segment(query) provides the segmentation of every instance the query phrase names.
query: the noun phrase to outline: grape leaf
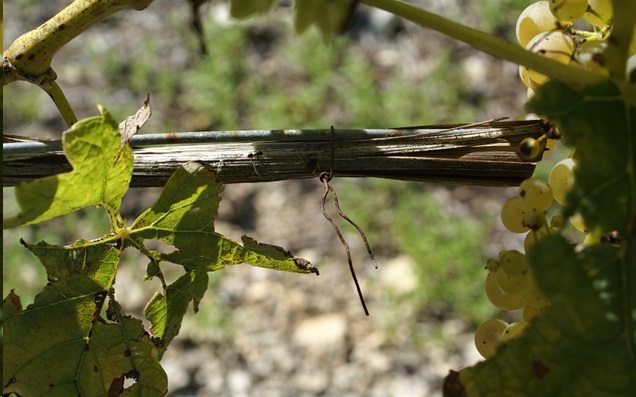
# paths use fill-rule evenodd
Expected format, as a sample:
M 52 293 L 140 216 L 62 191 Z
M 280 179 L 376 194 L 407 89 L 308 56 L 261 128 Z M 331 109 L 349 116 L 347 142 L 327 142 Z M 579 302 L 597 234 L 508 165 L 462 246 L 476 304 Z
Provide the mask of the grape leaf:
M 244 246 L 242 253 L 242 261 L 254 266 L 283 271 L 291 272 L 312 273 L 319 274 L 319 270 L 312 266 L 310 262 L 298 257 L 294 257 L 290 252 L 285 250 L 278 246 L 268 244 L 260 243 L 248 236 L 244 235 L 242 239 Z
M 323 37 L 328 40 L 332 39 L 337 35 L 343 33 L 352 21 L 357 4 L 357 0 L 296 0 L 294 7 L 294 20 L 296 32 L 301 34 L 314 23 Z
M 589 86 L 580 91 L 556 81 L 550 81 L 538 91 L 529 106 L 530 110 L 556 122 L 567 143 L 576 147 L 577 166 L 575 170 L 575 184 L 568 197 L 568 210 L 570 214 L 577 210 L 581 213 L 589 230 L 599 229 L 603 232 L 617 231 L 622 235 L 633 233 L 636 220 L 636 108 L 627 104 L 618 88 L 610 82 L 599 85 Z
M 69 162 L 73 167 L 73 171 L 20 184 L 16 188 L 16 197 L 21 212 L 16 216 L 3 219 L 3 229 L 11 228 L 40 222 L 73 212 L 81 208 L 93 205 L 105 207 L 111 216 L 118 210 L 123 196 L 127 190 L 131 179 L 133 164 L 132 149 L 127 145 L 120 147 L 121 138 L 117 124 L 112 117 L 103 107 L 99 107 L 102 115 L 89 118 L 78 122 L 63 134 L 63 144 L 65 153 Z
M 145 317 L 152 323 L 150 330 L 159 340 L 161 354 L 177 334 L 190 301 L 193 301 L 195 311 L 207 288 L 207 272 L 242 263 L 277 270 L 300 273 L 318 273 L 317 269 L 304 259 L 295 257 L 290 253 L 277 246 L 260 244 L 248 237 L 243 237 L 244 246 L 215 232 L 214 225 L 223 185 L 217 182 L 215 173 L 199 163 L 190 162 L 180 166 L 170 178 L 156 203 L 136 220 L 130 228 L 127 244 L 137 246 L 151 257 L 147 278 L 160 275 L 159 262 L 166 261 L 182 265 L 187 272 L 172 284 L 166 286 L 164 293 L 155 295 L 144 310 Z M 143 245 L 145 239 L 161 240 L 177 249 L 172 252 L 160 252 L 148 251 Z
M 182 321 L 190 301 L 193 301 L 194 311 L 198 311 L 198 305 L 208 287 L 208 274 L 204 271 L 189 271 L 167 287 L 165 294 L 156 293 L 146 306 L 144 313 L 145 317 L 151 321 L 150 332 L 159 339 L 159 357 L 160 359 L 174 337 L 178 335 Z
M 636 395 L 636 265 L 636 237 L 633 230 L 636 217 L 636 166 L 634 157 L 636 153 L 636 112 L 612 82 L 577 90 L 556 81 L 550 81 L 539 90 L 530 105 L 531 110 L 556 122 L 568 143 L 576 147 L 578 161 L 575 184 L 568 197 L 568 212 L 580 211 L 588 227 L 606 232 L 616 230 L 621 236 L 620 245 L 598 244 L 578 251 L 561 236 L 553 236 L 539 242 L 529 251 L 528 256 L 536 281 L 551 302 L 551 307 L 528 326 L 520 338 L 503 344 L 493 358 L 459 372 L 459 377 L 449 377 L 448 389 L 457 395 L 478 396 L 498 395 L 559 396 L 619 396 Z
M 636 279 L 634 240 L 628 242 L 629 252 L 607 245 L 595 245 L 577 253 L 561 236 L 553 236 L 539 242 L 540 249 L 530 250 L 529 257 L 539 285 L 552 302 L 551 307 L 528 326 L 520 338 L 501 345 L 495 357 L 460 371 L 459 378 L 466 396 L 514 395 L 523 396 L 627 396 L 636 394 L 636 287 L 627 281 Z
M 276 0 L 230 0 L 230 15 L 234 18 L 242 19 L 244 18 L 248 18 L 256 14 L 265 13 L 272 9 L 272 6 L 275 4 Z
M 22 311 L 18 296 L 13 292 L 3 301 L 3 311 L 6 315 L 4 326 L 3 378 L 4 382 L 3 393 L 13 392 L 25 396 L 48 395 L 76 395 L 89 396 L 120 395 L 126 378 L 134 379 L 137 383 L 126 389 L 126 393 L 161 395 L 167 390 L 167 378 L 157 359 L 157 348 L 144 330 L 141 321 L 123 315 L 111 297 L 107 319 L 102 318 L 102 309 L 113 285 L 121 250 L 105 244 L 96 245 L 81 240 L 70 247 L 51 246 L 43 242 L 33 245 L 26 245 L 40 260 L 47 270 L 48 284 L 36 297 L 34 303 Z
M 317 273 L 316 269 L 305 261 L 294 257 L 288 252 L 279 247 L 257 243 L 251 239 L 244 236 L 243 241 L 247 243 L 245 247 L 234 241 L 215 232 L 214 221 L 217 215 L 220 198 L 218 194 L 222 192 L 224 186 L 216 180 L 216 174 L 199 163 L 189 162 L 178 168 L 168 181 L 157 202 L 134 222 L 129 232 L 132 244 L 141 247 L 144 239 L 158 239 L 175 247 L 176 251 L 168 253 L 154 253 L 153 258 L 183 265 L 187 271 L 197 270 L 214 271 L 224 267 L 243 263 L 278 270 L 300 273 Z
M 327 40 L 331 40 L 336 36 L 343 33 L 349 26 L 353 20 L 353 16 L 357 6 L 358 0 L 295 0 L 294 9 L 294 20 L 296 32 L 300 34 L 312 25 L 316 26 L 323 37 Z M 265 13 L 269 11 L 275 3 L 275 0 L 230 0 L 230 15 L 235 18 L 243 19 L 259 14 Z

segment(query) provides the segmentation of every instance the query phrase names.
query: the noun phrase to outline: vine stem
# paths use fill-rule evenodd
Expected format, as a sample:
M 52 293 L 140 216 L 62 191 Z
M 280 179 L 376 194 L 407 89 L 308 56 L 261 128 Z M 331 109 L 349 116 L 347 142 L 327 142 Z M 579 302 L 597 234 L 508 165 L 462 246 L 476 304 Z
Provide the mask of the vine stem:
M 552 79 L 561 81 L 576 88 L 581 88 L 585 86 L 601 82 L 606 79 L 604 76 L 579 68 L 568 66 L 538 55 L 526 50 L 519 46 L 481 31 L 457 23 L 435 14 L 396 0 L 360 0 L 364 4 L 384 10 L 463 42 L 481 51 L 516 64 L 522 65 L 546 75 Z M 616 77 L 624 81 L 618 83 L 624 88 L 633 93 L 634 89 L 629 87 L 625 84 L 623 74 Z
M 141 10 L 148 6 L 154 0 L 75 0 L 52 18 L 38 27 L 17 38 L 3 53 L 3 69 L 2 82 L 3 86 L 16 81 L 22 80 L 30 82 L 42 88 L 52 99 L 68 126 L 74 125 L 77 119 L 61 89 L 55 81 L 57 76 L 51 68 L 51 62 L 56 53 L 66 44 L 93 25 L 115 13 L 127 9 Z
M 42 89 L 50 96 L 64 120 L 68 127 L 72 126 L 72 125 L 78 121 L 76 116 L 66 97 L 55 80 L 46 86 L 41 86 Z

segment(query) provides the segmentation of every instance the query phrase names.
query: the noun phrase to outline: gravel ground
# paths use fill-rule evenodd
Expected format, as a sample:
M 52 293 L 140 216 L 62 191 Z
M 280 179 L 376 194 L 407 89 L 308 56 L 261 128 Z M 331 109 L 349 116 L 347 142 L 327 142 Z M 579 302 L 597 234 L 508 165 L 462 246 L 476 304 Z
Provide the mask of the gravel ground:
M 213 288 L 209 290 L 197 315 L 188 315 L 181 333 L 161 361 L 169 376 L 169 396 L 439 396 L 442 380 L 449 370 L 473 364 L 480 358 L 473 346 L 471 326 L 461 319 L 449 318 L 436 319 L 431 313 L 423 313 L 406 304 L 401 306 L 386 297 L 407 293 L 418 287 L 414 272 L 417 260 L 397 253 L 378 257 L 381 268 L 374 271 L 357 236 L 348 235 L 356 268 L 372 315 L 365 318 L 349 274 L 343 249 L 318 207 L 324 187 L 316 180 L 244 185 L 229 185 L 223 195 L 217 230 L 237 239 L 246 232 L 260 241 L 280 245 L 318 265 L 321 276 L 284 274 L 243 266 L 226 269 L 212 276 Z M 516 78 L 516 66 L 504 63 L 433 34 L 425 35 L 420 28 L 405 24 L 406 33 L 393 40 L 379 40 L 363 33 L 357 40 L 377 63 L 402 62 L 406 73 L 415 81 L 425 80 L 431 57 L 439 46 L 454 47 L 456 58 L 471 78 L 468 89 L 479 99 L 479 119 L 519 114 L 526 96 Z M 180 62 L 185 56 L 168 29 L 161 29 L 165 14 L 187 19 L 187 7 L 181 3 L 158 0 L 146 12 L 127 14 L 114 22 L 100 27 L 108 36 L 93 34 L 94 44 L 120 44 L 125 48 L 125 38 L 113 33 L 125 23 L 166 39 L 167 62 Z M 432 185 L 424 188 L 452 211 L 474 214 L 498 207 L 511 193 L 505 189 L 452 188 Z M 86 88 L 107 85 L 102 76 L 91 76 L 70 68 L 59 67 L 58 72 L 80 117 L 94 113 L 94 102 Z M 122 265 L 116 286 L 117 295 L 131 313 L 139 312 L 148 298 L 148 284 L 140 285 L 130 281 L 143 277 L 143 267 Z M 66 2 L 44 2 L 38 15 L 23 12 L 14 4 L 5 4 L 5 46 L 22 24 L 39 23 Z M 63 129 L 53 108 L 45 105 L 38 124 L 21 128 L 23 132 Z M 499 230 L 492 230 L 491 244 L 483 249 L 485 254 L 493 255 L 503 246 L 515 248 L 520 242 Z M 157 190 L 148 190 L 127 198 L 125 210 L 133 212 L 137 203 L 149 203 L 157 194 Z M 422 2 L 429 9 L 445 14 L 464 5 L 462 1 Z M 70 43 L 67 54 L 69 63 L 82 61 L 81 43 Z M 371 25 L 388 26 L 382 14 L 370 14 Z M 355 206 L 356 197 L 340 197 L 344 208 Z M 158 104 L 154 113 L 169 112 L 168 106 Z M 218 6 L 203 8 L 206 13 L 220 12 Z M 439 118 L 452 117 L 453 108 Z M 131 94 L 122 92 L 117 94 L 124 98 Z M 21 18 L 6 19 L 11 14 Z

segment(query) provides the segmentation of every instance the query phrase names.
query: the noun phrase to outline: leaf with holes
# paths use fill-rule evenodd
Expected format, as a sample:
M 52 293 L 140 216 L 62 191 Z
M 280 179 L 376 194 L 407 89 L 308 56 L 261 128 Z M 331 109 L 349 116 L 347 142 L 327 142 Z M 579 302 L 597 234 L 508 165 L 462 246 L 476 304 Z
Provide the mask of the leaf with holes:
M 136 382 L 125 391 L 138 395 L 146 394 L 161 395 L 167 391 L 167 378 L 157 359 L 157 348 L 144 330 L 141 321 L 123 315 L 115 301 L 109 301 L 109 309 L 104 317 L 103 308 L 113 285 L 121 251 L 105 244 L 94 245 L 86 241 L 79 241 L 71 247 L 52 246 L 45 243 L 26 245 L 40 260 L 46 268 L 49 282 L 33 303 L 23 310 L 18 296 L 12 291 L 2 304 L 6 318 L 3 326 L 4 338 L 3 393 L 14 393 L 25 396 L 50 395 L 76 395 L 89 396 L 120 395 L 127 377 Z
M 290 253 L 277 246 L 260 244 L 248 237 L 243 238 L 244 246 L 215 232 L 214 225 L 220 200 L 219 194 L 223 191 L 223 185 L 216 181 L 216 174 L 199 163 L 186 163 L 171 176 L 157 202 L 137 219 L 130 228 L 126 244 L 138 247 L 152 258 L 147 277 L 160 276 L 160 263 L 166 261 L 182 265 L 187 272 L 171 285 L 167 285 L 163 294 L 156 294 L 145 308 L 145 315 L 152 324 L 150 331 L 160 340 L 161 353 L 177 334 L 190 301 L 194 303 L 195 311 L 207 288 L 207 272 L 242 263 L 277 270 L 299 273 L 318 273 L 317 269 L 304 259 L 295 257 Z M 171 252 L 159 252 L 146 250 L 144 240 L 162 240 L 176 249 Z

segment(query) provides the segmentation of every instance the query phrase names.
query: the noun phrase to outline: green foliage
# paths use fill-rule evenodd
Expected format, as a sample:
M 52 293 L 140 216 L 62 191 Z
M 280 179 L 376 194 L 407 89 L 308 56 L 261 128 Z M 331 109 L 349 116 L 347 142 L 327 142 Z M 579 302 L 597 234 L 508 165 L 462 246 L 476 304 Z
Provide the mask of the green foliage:
M 636 368 L 634 361 L 636 330 L 633 305 L 636 300 L 636 288 L 625 279 L 634 279 L 634 239 L 625 243 L 631 247 L 626 254 L 616 247 L 596 245 L 578 253 L 563 238 L 556 236 L 543 240 L 538 248 L 530 252 L 530 259 L 539 284 L 552 303 L 550 309 L 530 325 L 519 339 L 502 345 L 495 357 L 459 373 L 468 396 L 481 396 L 503 393 L 507 395 L 574 396 L 628 396 L 635 390 Z
M 117 125 L 107 111 L 102 109 L 102 116 L 78 122 L 64 137 L 63 144 L 69 160 L 77 168 L 71 173 L 23 184 L 17 190 L 22 217 L 5 219 L 5 227 L 38 222 L 91 205 L 105 206 L 111 217 L 111 233 L 96 240 L 81 240 L 70 246 L 54 246 L 42 241 L 36 245 L 24 244 L 46 268 L 48 283 L 24 311 L 19 296 L 12 291 L 3 302 L 4 356 L 12 359 L 3 361 L 4 392 L 25 395 L 118 395 L 124 391 L 124 380 L 128 378 L 136 380 L 125 392 L 137 395 L 161 395 L 166 391 L 167 378 L 158 361 L 170 342 L 178 333 L 182 319 L 192 300 L 195 311 L 208 285 L 208 272 L 241 263 L 278 270 L 302 273 L 318 272 L 309 263 L 278 247 L 259 243 L 245 236 L 243 246 L 214 232 L 214 223 L 223 186 L 217 182 L 214 173 L 198 163 L 188 163 L 177 170 L 167 183 L 158 201 L 128 228 L 118 212 L 121 199 L 128 187 L 133 166 L 132 149 L 121 141 Z M 122 250 L 131 245 L 149 257 L 148 278 L 159 277 L 165 289 L 148 303 L 145 314 L 152 325 L 148 334 L 140 320 L 125 315 L 115 297 L 115 278 Z M 164 260 L 183 265 L 186 274 L 167 286 L 160 268 Z M 143 247 L 145 239 L 160 239 L 173 246 L 176 250 L 171 253 L 152 252 Z M 63 357 L 62 365 L 50 366 Z
M 552 82 L 538 93 L 531 105 L 532 110 L 547 117 L 557 123 L 568 142 L 577 148 L 578 164 L 575 173 L 577 183 L 569 194 L 569 214 L 579 210 L 584 218 L 587 227 L 591 230 L 597 229 L 601 232 L 617 231 L 622 235 L 628 236 L 634 233 L 634 224 L 628 220 L 636 220 L 636 157 L 634 141 L 636 134 L 636 108 L 628 106 L 624 103 L 620 90 L 611 82 L 588 87 L 580 91 L 558 82 Z M 602 117 L 589 117 L 590 114 L 602 115 Z
M 138 395 L 146 394 L 159 395 L 167 388 L 167 378 L 157 359 L 156 347 L 139 320 L 125 316 L 111 297 L 105 320 L 100 316 L 115 279 L 115 274 L 121 251 L 114 247 L 106 245 L 92 245 L 87 241 L 79 241 L 71 247 L 54 247 L 43 242 L 36 245 L 27 245 L 28 249 L 38 257 L 47 270 L 49 283 L 36 298 L 33 304 L 22 310 L 19 297 L 12 291 L 3 303 L 4 325 L 4 357 L 12 358 L 3 362 L 4 393 L 14 392 L 20 395 L 68 395 L 101 396 L 122 391 L 125 377 L 135 379 L 137 383 L 130 388 L 128 392 Z
M 235 18 L 247 18 L 255 14 L 264 13 L 270 10 L 275 3 L 275 0 L 232 0 L 230 3 L 230 15 Z
M 242 245 L 216 233 L 213 226 L 222 186 L 216 182 L 214 173 L 197 163 L 188 163 L 175 172 L 157 202 L 128 228 L 118 212 L 122 197 L 128 188 L 133 161 L 131 148 L 121 142 L 114 119 L 104 110 L 101 115 L 78 123 L 64 135 L 65 152 L 74 168 L 73 172 L 24 184 L 16 189 L 21 213 L 2 222 L 5 228 L 37 223 L 90 206 L 105 206 L 111 219 L 111 232 L 100 239 L 79 241 L 69 246 L 57 246 L 46 243 L 24 244 L 43 263 L 49 282 L 25 310 L 18 295 L 12 290 L 3 302 L 4 355 L 12 359 L 3 361 L 4 392 L 31 395 L 121 395 L 125 378 L 137 381 L 125 391 L 130 394 L 162 395 L 168 386 L 165 374 L 157 362 L 176 334 L 191 301 L 195 312 L 209 284 L 208 272 L 239 263 L 301 273 L 316 271 L 311 265 L 279 247 L 260 244 L 245 236 Z M 533 321 L 519 338 L 501 345 L 495 357 L 460 372 L 458 379 L 467 395 L 617 396 L 632 395 L 636 389 L 636 290 L 634 286 L 636 257 L 634 230 L 636 215 L 636 116 L 634 88 L 619 79 L 603 82 L 600 75 L 552 62 L 404 4 L 387 0 L 368 1 L 500 56 L 546 73 L 554 80 L 540 89 L 530 108 L 556 122 L 567 140 L 577 149 L 576 184 L 569 196 L 566 215 L 579 211 L 593 234 L 617 232 L 619 240 L 612 244 L 600 244 L 577 248 L 558 235 L 538 242 L 529 253 L 533 276 L 552 304 L 548 310 Z M 460 239 L 473 254 L 482 241 L 464 237 L 475 233 L 475 226 L 444 228 L 450 218 L 437 212 L 431 202 L 402 197 L 406 204 L 395 214 L 396 224 L 405 229 L 401 244 L 416 257 L 447 264 L 449 269 L 438 270 L 445 284 L 458 271 L 465 277 L 473 270 L 454 263 L 465 252 L 436 249 L 448 239 Z M 202 75 L 216 73 L 207 85 L 199 76 L 188 83 L 205 97 L 197 99 L 218 110 L 210 124 L 234 124 L 241 116 L 242 101 L 235 91 L 242 86 L 246 60 L 244 49 L 234 44 L 245 37 L 239 27 L 222 51 L 239 51 L 236 63 L 202 63 Z M 122 250 L 134 246 L 149 258 L 147 278 L 159 277 L 164 288 L 150 300 L 144 313 L 152 325 L 147 332 L 140 321 L 125 314 L 116 300 L 114 285 Z M 300 32 L 314 23 L 325 38 L 333 38 L 348 21 L 354 2 L 349 0 L 315 1 L 305 0 L 296 2 L 296 26 Z M 626 17 L 634 5 L 617 1 L 616 45 L 608 49 L 608 66 L 619 77 L 633 25 Z M 272 1 L 250 2 L 233 1 L 232 14 L 243 17 L 268 10 Z M 184 273 L 168 286 L 162 274 L 162 263 L 168 261 L 183 267 Z M 145 240 L 160 240 L 175 248 L 172 252 L 153 252 L 144 247 Z M 308 55 L 310 78 L 320 81 L 325 66 Z M 351 76 L 363 76 L 370 71 L 363 63 L 351 62 L 343 69 Z M 377 89 L 372 85 L 352 79 L 357 95 L 368 97 Z M 373 118 L 363 101 L 353 106 L 354 117 Z M 458 291 L 441 288 L 435 293 L 442 296 L 460 295 Z M 298 96 L 301 109 L 317 92 Z M 417 231 L 431 227 L 438 234 L 422 236 Z M 429 281 L 427 271 L 420 276 L 422 284 Z M 473 296 L 468 292 L 459 299 L 468 301 Z M 152 73 L 139 69 L 141 78 Z M 50 366 L 64 356 L 62 364 Z
M 132 173 L 132 149 L 128 146 L 120 145 L 120 137 L 117 124 L 106 110 L 102 109 L 102 116 L 97 116 L 77 123 L 62 136 L 65 152 L 69 162 L 75 168 L 71 172 L 40 179 L 32 182 L 19 185 L 16 189 L 16 197 L 22 211 L 15 217 L 3 219 L 3 229 L 36 223 L 69 213 L 90 205 L 100 205 L 105 207 L 112 216 L 119 208 L 122 198 L 128 187 Z M 93 187 L 87 190 L 87 186 Z
M 619 90 L 611 82 L 576 90 L 558 82 L 550 82 L 540 89 L 530 106 L 535 111 L 548 117 L 557 123 L 568 142 L 575 144 L 577 151 L 576 183 L 569 196 L 567 212 L 581 211 L 587 227 L 602 234 L 617 230 L 622 239 L 620 245 L 592 245 L 578 251 L 561 236 L 553 236 L 539 243 L 528 253 L 533 273 L 539 286 L 552 303 L 546 314 L 531 323 L 519 340 L 503 344 L 495 357 L 459 373 L 468 396 L 485 396 L 492 392 L 525 395 L 560 396 L 622 396 L 631 395 L 636 389 L 636 288 L 632 280 L 636 279 L 636 255 L 634 229 L 636 214 L 636 169 L 634 143 L 636 109 L 625 104 Z

